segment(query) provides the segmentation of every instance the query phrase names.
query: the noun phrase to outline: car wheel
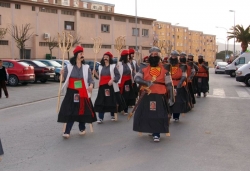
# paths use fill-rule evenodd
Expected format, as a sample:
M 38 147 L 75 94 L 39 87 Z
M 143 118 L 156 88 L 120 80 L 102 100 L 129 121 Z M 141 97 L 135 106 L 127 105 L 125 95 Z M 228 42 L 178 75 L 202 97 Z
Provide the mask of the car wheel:
M 23 82 L 22 85 L 27 85 L 29 83 L 27 82 Z
M 230 75 L 231 77 L 235 77 L 236 75 L 235 71 L 231 71 Z
M 41 83 L 46 83 L 47 81 L 47 79 L 43 79 L 39 81 L 41 81 Z
M 37 83 L 37 79 L 36 79 L 31 83 Z
M 9 77 L 8 84 L 11 86 L 17 86 L 19 81 L 17 77 L 14 75 L 10 75 Z
M 60 80 L 60 74 L 56 74 L 54 78 L 55 81 L 59 82 Z
M 246 86 L 250 87 L 250 77 L 247 77 L 245 80 L 245 82 Z

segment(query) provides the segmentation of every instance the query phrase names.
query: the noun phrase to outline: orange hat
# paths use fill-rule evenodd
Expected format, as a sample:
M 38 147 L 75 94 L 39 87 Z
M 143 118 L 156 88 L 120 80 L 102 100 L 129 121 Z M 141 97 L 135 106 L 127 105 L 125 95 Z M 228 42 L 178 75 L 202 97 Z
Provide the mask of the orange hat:
M 79 52 L 83 52 L 84 49 L 82 48 L 84 47 L 78 46 L 77 45 L 73 52 L 75 54 Z
M 129 51 L 128 50 L 124 50 L 121 52 L 121 56 L 125 55 L 129 55 Z
M 111 54 L 109 51 L 107 52 L 103 55 L 107 55 L 111 58 L 113 58 L 112 52 Z
M 132 48 L 129 49 L 129 54 L 134 54 L 135 52 L 136 51 Z
M 143 58 L 144 61 L 148 59 L 150 57 L 146 56 Z

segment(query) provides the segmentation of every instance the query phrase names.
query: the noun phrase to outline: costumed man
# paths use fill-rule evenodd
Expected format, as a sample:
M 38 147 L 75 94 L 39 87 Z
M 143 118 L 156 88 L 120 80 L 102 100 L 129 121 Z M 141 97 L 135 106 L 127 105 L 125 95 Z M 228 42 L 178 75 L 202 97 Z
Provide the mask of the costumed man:
M 4 153 L 1 141 L 1 138 L 0 141 L 0 163 L 2 159 L 2 156 Z
M 148 63 L 148 58 L 150 57 L 146 56 L 143 58 L 143 62 L 145 63 Z
M 208 90 L 209 92 L 209 70 L 208 63 L 204 61 L 203 57 L 204 56 L 200 55 L 198 57 L 198 67 L 199 69 L 197 73 L 196 72 L 197 84 L 197 97 L 200 98 L 201 96 L 201 94 L 202 92 L 205 98 L 207 95 Z
M 193 106 L 196 102 L 196 100 L 194 95 L 195 93 L 194 94 L 194 89 L 193 80 L 196 73 L 197 71 L 198 73 L 198 67 L 194 61 L 193 62 L 193 57 L 195 57 L 191 54 L 188 54 L 187 63 L 186 62 L 187 66 L 187 73 L 188 79 L 187 77 L 188 87 L 191 97 Z
M 80 46 L 78 46 L 73 50 L 74 56 L 70 59 L 70 63 L 65 68 L 61 70 L 60 74 L 62 75 L 62 79 L 66 81 L 65 82 L 62 88 L 63 92 L 66 92 L 65 96 L 62 102 L 58 117 L 58 122 L 67 123 L 66 128 L 63 135 L 64 138 L 69 138 L 72 127 L 75 121 L 79 123 L 79 134 L 84 136 L 85 132 L 85 123 L 91 123 L 97 120 L 95 112 L 90 98 L 94 85 L 94 81 L 92 77 L 91 70 L 89 69 L 89 65 L 85 65 L 83 53 L 84 49 Z
M 121 76 L 121 78 L 119 81 L 119 86 L 120 92 L 122 95 L 126 103 L 126 107 L 124 110 L 124 114 L 127 115 L 128 113 L 128 106 L 134 106 L 135 104 L 136 98 L 135 93 L 133 87 L 134 80 L 132 75 L 133 73 L 131 65 L 129 62 L 129 52 L 128 50 L 124 50 L 121 52 L 121 56 L 119 61 L 117 65 L 118 65 L 118 69 Z
M 94 106 L 95 112 L 99 112 L 99 120 L 96 122 L 100 124 L 103 123 L 104 115 L 105 112 L 110 112 L 111 114 L 111 120 L 115 122 L 115 118 L 114 113 L 120 112 L 124 110 L 125 107 L 126 109 L 126 104 L 123 98 L 120 93 L 118 85 L 118 81 L 120 80 L 120 74 L 116 66 L 116 64 L 113 64 L 113 56 L 110 52 L 106 52 L 101 60 L 98 70 L 99 72 L 99 87 L 97 97 Z
M 162 63 L 165 64 L 170 63 L 168 61 L 168 57 L 166 57 L 164 58 Z
M 7 92 L 6 84 L 8 81 L 6 68 L 3 66 L 3 62 L 0 58 L 0 99 L 2 96 L 2 88 L 7 99 L 9 97 L 8 90 Z
M 187 105 L 188 98 L 188 94 L 185 88 L 186 84 L 187 75 L 186 70 L 187 72 L 187 68 L 186 64 L 180 64 L 178 58 L 179 54 L 177 51 L 173 51 L 172 50 L 170 59 L 169 61 L 172 66 L 171 73 L 172 78 L 175 91 L 175 103 L 174 105 L 170 107 L 171 111 L 173 114 L 173 119 L 176 121 L 178 121 L 180 116 L 180 113 L 185 113 L 189 111 L 189 107 Z
M 160 133 L 165 133 L 169 134 L 169 127 L 168 118 L 170 114 L 169 105 L 174 105 L 174 98 L 173 85 L 171 77 L 169 70 L 171 65 L 165 65 L 161 64 L 159 54 L 161 50 L 157 47 L 152 47 L 149 51 L 150 54 L 149 59 L 149 65 L 144 63 L 141 64 L 139 72 L 135 75 L 135 80 L 138 84 L 142 86 L 143 92 L 140 97 L 135 107 L 136 107 L 134 117 L 133 130 L 139 132 L 152 133 L 154 142 L 160 142 Z M 168 101 L 166 95 L 167 91 L 170 97 Z
M 129 50 L 129 61 L 131 65 L 132 70 L 132 72 L 133 70 L 132 75 L 134 79 L 135 74 L 139 71 L 139 66 L 137 64 L 136 60 L 134 60 L 134 58 L 135 50 L 131 48 Z M 135 94 L 136 99 L 138 96 L 138 94 L 139 90 L 137 85 L 134 81 L 133 86 L 133 87 Z

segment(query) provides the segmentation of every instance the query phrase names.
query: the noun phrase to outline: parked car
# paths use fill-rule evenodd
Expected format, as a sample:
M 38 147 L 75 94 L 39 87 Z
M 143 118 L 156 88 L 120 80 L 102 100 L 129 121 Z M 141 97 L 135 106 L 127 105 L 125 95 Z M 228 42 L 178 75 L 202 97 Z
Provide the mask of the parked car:
M 19 61 L 8 59 L 3 59 L 3 67 L 4 65 L 8 73 L 8 85 L 13 86 L 19 85 L 17 84 L 19 83 L 23 83 L 21 84 L 26 85 L 30 82 L 34 82 L 35 78 L 34 69 L 34 67 L 27 64 L 27 63 Z
M 223 62 L 223 60 L 221 59 L 216 59 L 214 62 L 214 67 L 216 67 L 218 62 Z
M 25 62 L 30 65 L 34 67 L 35 77 L 35 81 L 33 82 L 37 82 L 38 80 L 43 83 L 47 82 L 47 80 L 52 79 L 54 80 L 55 74 L 55 70 L 54 72 L 55 68 L 53 67 L 47 66 L 43 63 L 39 61 L 23 59 L 24 60 L 19 60 Z
M 63 60 L 59 59 L 53 59 L 53 61 L 55 61 L 62 65 L 62 62 Z M 64 65 L 66 65 L 70 64 L 69 60 L 64 60 L 64 61 Z
M 56 81 L 60 81 L 60 72 L 62 68 L 62 65 L 57 62 L 53 60 L 38 59 L 37 60 L 37 61 L 41 61 L 43 63 L 48 66 L 56 68 L 55 69 L 55 75 L 54 80 Z
M 250 62 L 249 60 L 248 64 L 245 64 L 239 68 L 236 72 L 236 81 L 245 83 L 247 85 L 245 86 L 250 86 Z
M 88 64 L 90 69 L 92 70 L 90 71 L 93 71 L 94 65 L 94 61 L 92 60 L 85 60 L 85 64 Z M 96 62 L 96 64 L 95 68 L 96 72 L 98 72 L 98 68 L 100 64 L 100 62 Z
M 215 74 L 220 73 L 225 73 L 225 67 L 229 64 L 226 62 L 217 62 L 217 64 L 215 68 Z
M 235 71 L 239 68 L 244 64 L 247 64 L 250 60 L 250 52 L 246 52 L 242 54 L 238 57 L 230 64 L 226 66 L 225 73 L 231 76 L 231 77 L 235 77 L 236 75 Z

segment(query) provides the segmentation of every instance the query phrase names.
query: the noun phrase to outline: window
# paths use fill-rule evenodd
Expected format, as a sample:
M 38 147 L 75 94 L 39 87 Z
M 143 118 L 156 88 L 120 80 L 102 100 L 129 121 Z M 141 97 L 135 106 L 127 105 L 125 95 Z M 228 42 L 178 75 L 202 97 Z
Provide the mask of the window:
M 126 22 L 126 18 L 122 17 L 115 16 L 114 19 L 115 21 Z
M 110 31 L 110 25 L 104 24 L 101 25 L 101 30 L 102 32 L 106 32 L 109 33 Z
M 0 2 L 0 7 L 3 7 L 10 8 L 10 3 L 6 3 Z
M 49 46 L 49 43 L 47 42 L 39 42 L 39 46 L 45 46 L 43 47 Z
M 75 15 L 75 13 L 76 12 L 67 10 L 63 10 L 62 9 L 61 14 L 66 15 Z
M 147 29 L 142 29 L 142 36 L 147 37 L 149 36 L 148 32 L 150 31 Z
M 108 12 L 112 12 L 112 7 L 109 6 L 108 8 Z
M 129 23 L 135 23 L 135 19 L 133 18 L 129 18 Z M 139 22 L 141 21 L 137 19 L 137 24 L 141 23 Z
M 82 17 L 95 18 L 95 14 L 89 13 L 85 13 L 81 12 L 81 15 Z
M 21 5 L 19 4 L 15 4 L 15 9 L 21 9 Z
M 92 44 L 81 44 L 82 47 L 87 48 L 93 48 L 95 46 Z
M 41 12 L 52 13 L 57 14 L 57 10 L 56 9 L 52 9 L 43 7 L 40 7 L 39 10 Z
M 83 8 L 88 8 L 88 3 L 83 3 Z
M 151 47 L 142 47 L 142 50 L 150 50 Z
M 111 16 L 103 15 L 99 15 L 99 19 L 111 20 Z
M 136 49 L 136 46 L 129 46 L 128 49 Z
M 142 20 L 142 24 L 147 25 L 151 25 L 152 23 L 152 21 L 150 21 Z
M 8 41 L 6 40 L 0 40 L 0 45 L 8 45 Z
M 102 45 L 102 47 L 100 48 L 107 49 L 111 49 L 111 45 Z
M 65 29 L 66 30 L 74 30 L 74 22 L 65 21 L 64 23 Z
M 238 59 L 235 63 L 235 65 L 244 64 L 245 64 L 245 57 L 242 57 Z
M 132 36 L 139 36 L 139 28 L 135 29 L 137 28 L 132 28 Z
M 92 6 L 94 7 L 92 8 L 96 10 L 97 8 L 97 6 Z
M 100 6 L 99 5 L 98 10 L 102 10 L 102 6 Z
M 32 6 L 32 11 L 35 11 L 35 6 Z
M 12 68 L 14 66 L 13 63 L 9 62 L 3 61 L 3 66 L 6 68 Z
M 0 16 L 0 26 L 1 24 L 1 14 Z

